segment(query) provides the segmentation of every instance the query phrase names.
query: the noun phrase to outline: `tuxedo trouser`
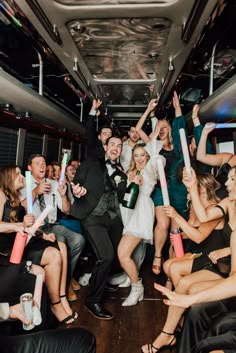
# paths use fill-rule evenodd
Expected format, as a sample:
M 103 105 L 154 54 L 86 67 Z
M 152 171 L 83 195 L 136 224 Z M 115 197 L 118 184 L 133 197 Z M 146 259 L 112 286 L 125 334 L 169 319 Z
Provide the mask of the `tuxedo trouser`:
M 83 221 L 83 225 L 86 233 L 87 238 L 91 245 L 97 259 L 96 263 L 93 269 L 89 284 L 89 290 L 88 295 L 86 301 L 88 303 L 100 303 L 103 295 L 105 285 L 109 276 L 112 265 L 114 264 L 115 267 L 120 268 L 117 257 L 117 248 L 119 243 L 122 236 L 123 226 L 121 219 L 118 217 L 111 219 L 107 212 L 103 216 L 94 216 L 90 215 Z

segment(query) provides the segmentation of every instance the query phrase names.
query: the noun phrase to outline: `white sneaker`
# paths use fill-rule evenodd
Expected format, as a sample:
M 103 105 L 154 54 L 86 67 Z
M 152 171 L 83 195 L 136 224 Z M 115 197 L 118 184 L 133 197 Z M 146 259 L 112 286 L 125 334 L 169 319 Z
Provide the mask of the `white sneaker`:
M 86 273 L 80 277 L 78 281 L 82 286 L 87 286 L 89 284 L 89 280 L 92 274 L 90 273 Z
M 123 273 L 116 275 L 111 276 L 108 278 L 108 282 L 113 285 L 119 285 L 125 281 L 127 277 L 127 275 L 124 271 Z
M 131 283 L 130 279 L 127 275 L 127 277 L 122 283 L 118 285 L 118 287 L 123 288 L 125 288 L 130 287 Z

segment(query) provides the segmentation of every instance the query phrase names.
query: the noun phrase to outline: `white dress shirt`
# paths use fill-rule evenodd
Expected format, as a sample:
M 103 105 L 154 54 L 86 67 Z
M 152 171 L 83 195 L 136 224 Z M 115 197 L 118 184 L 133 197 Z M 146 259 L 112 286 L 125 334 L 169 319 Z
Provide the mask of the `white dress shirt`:
M 57 181 L 49 179 L 45 179 L 45 181 L 50 183 L 51 184 L 51 188 L 49 192 L 45 194 L 44 195 L 45 206 L 49 205 L 53 206 L 53 208 L 49 214 L 48 217 L 48 222 L 52 224 L 56 222 L 57 220 L 57 206 L 61 211 L 62 209 L 62 201 L 60 193 L 57 190 L 59 186 L 59 184 Z M 42 212 L 40 204 L 38 197 L 34 200 L 33 207 L 33 213 L 36 219 L 37 219 Z M 26 185 L 20 192 L 20 200 L 23 201 L 26 197 Z M 32 190 L 37 187 L 38 184 L 34 178 L 32 176 Z

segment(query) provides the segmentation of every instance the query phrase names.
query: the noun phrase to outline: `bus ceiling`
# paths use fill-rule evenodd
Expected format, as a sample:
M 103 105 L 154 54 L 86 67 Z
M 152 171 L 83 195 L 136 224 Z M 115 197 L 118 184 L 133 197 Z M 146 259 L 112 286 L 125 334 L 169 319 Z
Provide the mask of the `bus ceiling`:
M 34 100 L 37 94 L 44 104 L 57 107 L 61 113 L 65 112 L 64 118 L 56 123 L 54 115 L 45 109 L 44 119 L 51 120 L 54 125 L 62 124 L 73 131 L 77 123 L 77 132 L 82 135 L 84 131 L 80 123 L 84 118 L 93 98 L 101 99 L 108 117 L 119 126 L 126 125 L 124 121 L 135 119 L 143 112 L 150 99 L 159 96 L 157 115 L 171 118 L 173 113 L 170 107 L 173 90 L 178 90 L 184 114 L 188 114 L 195 102 L 202 104 L 202 118 L 204 123 L 214 116 L 217 121 L 225 121 L 236 116 L 234 107 L 235 87 L 235 70 L 236 53 L 235 26 L 236 6 L 235 1 L 213 0 L 127 0 L 79 0 L 2 0 L 1 4 L 0 22 L 2 34 L 0 40 L 0 58 L 3 76 L 10 74 L 26 86 L 27 95 L 32 91 L 33 100 L 21 98 L 21 104 L 28 106 L 28 110 L 37 109 Z M 0 91 L 0 101 L 7 104 L 7 97 Z

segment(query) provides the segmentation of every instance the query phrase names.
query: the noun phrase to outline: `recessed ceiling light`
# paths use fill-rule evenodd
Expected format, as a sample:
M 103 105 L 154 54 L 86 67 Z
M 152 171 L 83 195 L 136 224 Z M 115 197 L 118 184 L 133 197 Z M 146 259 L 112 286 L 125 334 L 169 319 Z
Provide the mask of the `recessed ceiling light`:
M 86 31 L 86 27 L 84 26 L 79 25 L 81 24 L 75 24 L 73 27 L 74 31 L 76 31 L 78 33 L 84 33 Z
M 157 59 L 159 56 L 159 54 L 155 52 L 150 53 L 148 54 L 149 58 L 153 59 Z

